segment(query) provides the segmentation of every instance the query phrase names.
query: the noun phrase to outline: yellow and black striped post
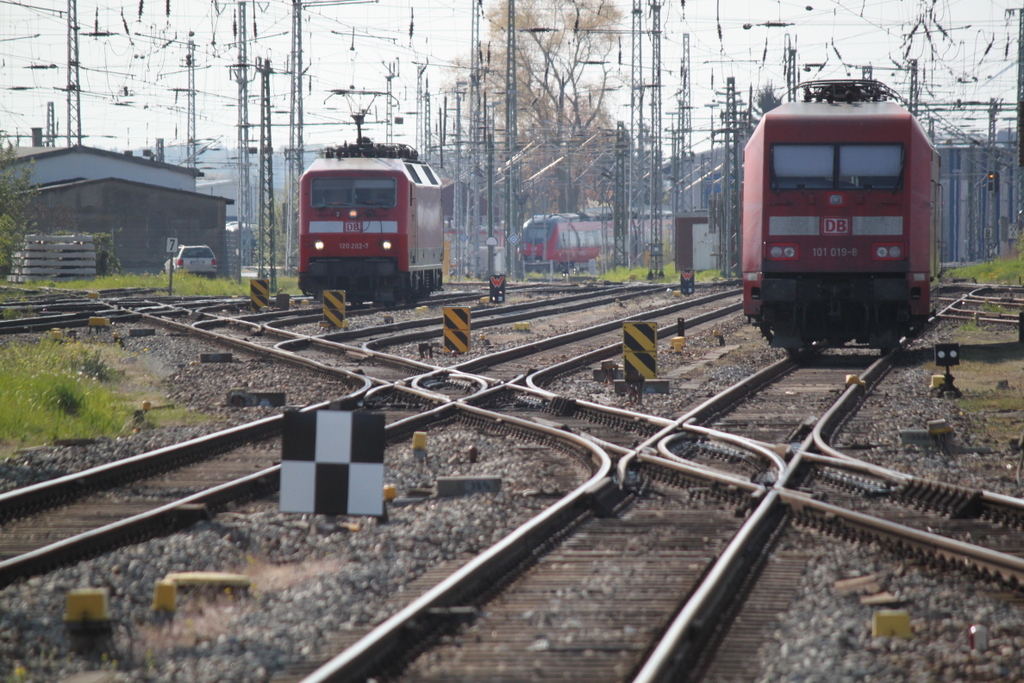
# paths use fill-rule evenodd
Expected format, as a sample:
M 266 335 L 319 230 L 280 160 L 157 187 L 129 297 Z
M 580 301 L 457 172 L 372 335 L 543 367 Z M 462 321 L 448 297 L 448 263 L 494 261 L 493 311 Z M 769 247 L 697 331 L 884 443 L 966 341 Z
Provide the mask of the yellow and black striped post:
M 347 327 L 346 323 L 346 295 L 344 290 L 323 290 L 323 322 L 326 326 L 330 326 L 336 328 L 342 328 Z
M 269 306 L 269 280 L 265 279 L 250 279 L 250 309 L 256 313 Z
M 645 379 L 653 379 L 657 377 L 657 323 L 637 322 L 635 323 L 623 323 L 623 346 L 624 376 L 637 375 Z
M 444 335 L 443 344 L 445 352 L 456 353 L 465 353 L 469 351 L 470 341 L 470 309 L 466 307 L 443 307 Z

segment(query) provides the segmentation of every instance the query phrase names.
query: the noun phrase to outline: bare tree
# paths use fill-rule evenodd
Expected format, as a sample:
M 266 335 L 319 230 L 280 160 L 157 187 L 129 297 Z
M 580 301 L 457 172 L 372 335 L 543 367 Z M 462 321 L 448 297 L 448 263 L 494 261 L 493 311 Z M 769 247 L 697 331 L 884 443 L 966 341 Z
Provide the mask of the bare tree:
M 608 110 L 609 92 L 622 86 L 612 74 L 622 13 L 607 0 L 516 0 L 517 55 L 517 109 L 520 147 L 527 147 L 522 160 L 522 174 L 526 213 L 574 212 L 597 201 L 595 194 L 600 172 L 610 164 L 614 124 Z M 493 6 L 487 15 L 491 38 L 485 50 L 485 86 L 490 98 L 504 97 L 504 71 L 508 5 L 504 2 Z M 496 128 L 504 129 L 503 108 L 498 106 Z

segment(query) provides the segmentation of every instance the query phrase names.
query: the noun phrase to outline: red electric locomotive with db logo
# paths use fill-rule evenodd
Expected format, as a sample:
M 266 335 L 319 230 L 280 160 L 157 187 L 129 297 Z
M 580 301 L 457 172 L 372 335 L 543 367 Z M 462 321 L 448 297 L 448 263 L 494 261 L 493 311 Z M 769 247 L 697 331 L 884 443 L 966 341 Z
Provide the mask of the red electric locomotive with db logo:
M 900 338 L 913 333 L 932 315 L 931 284 L 938 274 L 939 156 L 915 117 L 894 101 L 898 96 L 883 84 L 865 79 L 804 82 L 802 102 L 786 103 L 765 114 L 745 148 L 743 199 L 743 254 L 744 312 L 774 347 L 796 350 L 821 342 L 834 347 L 854 343 L 885 350 L 894 347 Z
M 324 290 L 344 290 L 349 302 L 412 303 L 442 287 L 443 229 L 440 179 L 427 164 L 418 160 L 417 152 L 406 145 L 374 144 L 357 130 L 357 143 L 325 149 L 325 158 L 314 161 L 300 179 L 299 234 L 299 287 L 304 293 L 319 298 Z

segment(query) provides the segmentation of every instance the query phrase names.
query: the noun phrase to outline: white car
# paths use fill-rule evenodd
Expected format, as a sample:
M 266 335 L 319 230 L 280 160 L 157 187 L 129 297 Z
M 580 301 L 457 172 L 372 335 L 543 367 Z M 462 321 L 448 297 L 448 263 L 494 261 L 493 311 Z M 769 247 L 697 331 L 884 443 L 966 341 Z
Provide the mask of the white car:
M 182 271 L 214 277 L 217 273 L 217 261 L 213 251 L 207 245 L 196 245 L 194 246 L 180 246 L 177 255 L 165 262 L 165 272 L 170 272 L 172 268 L 176 271 Z

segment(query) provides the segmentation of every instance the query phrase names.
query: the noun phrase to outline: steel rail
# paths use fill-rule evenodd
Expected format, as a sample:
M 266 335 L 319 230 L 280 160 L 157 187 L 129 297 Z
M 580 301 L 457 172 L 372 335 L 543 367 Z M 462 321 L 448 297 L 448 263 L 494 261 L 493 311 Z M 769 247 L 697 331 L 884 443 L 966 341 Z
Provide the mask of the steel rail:
M 666 437 L 678 432 L 685 425 L 707 420 L 790 371 L 796 367 L 796 363 L 788 358 L 777 361 L 729 387 L 678 418 L 672 424 L 651 437 L 637 448 L 635 452 L 619 460 L 617 467 L 617 479 L 622 487 L 628 479 L 628 471 L 635 461 L 640 450 L 644 447 L 656 448 L 656 444 Z
M 999 578 L 1011 585 L 1024 586 L 1024 558 L 989 549 L 904 525 L 820 501 L 805 493 L 791 490 L 776 489 L 783 501 L 799 515 L 813 510 L 822 519 L 832 523 L 841 522 L 852 531 L 867 531 L 873 535 L 883 537 L 902 545 L 925 551 L 940 559 L 965 568 L 974 568 Z
M 633 683 L 666 683 L 677 680 L 677 673 L 682 664 L 700 652 L 709 635 L 704 625 L 717 619 L 716 613 L 722 601 L 728 598 L 733 585 L 743 577 L 756 555 L 750 550 L 756 545 L 763 545 L 775 530 L 780 520 L 779 491 L 769 490 L 708 572 L 705 579 L 686 602 L 638 673 L 633 679 Z
M 31 512 L 54 507 L 97 491 L 175 468 L 182 464 L 198 461 L 212 454 L 226 451 L 241 443 L 269 437 L 280 429 L 281 416 L 277 415 L 230 428 L 183 442 L 16 489 L 0 494 L 0 521 L 6 522 Z
M 576 302 L 566 306 L 566 300 L 558 302 L 544 301 L 542 306 L 521 312 L 508 314 L 506 309 L 495 310 L 494 315 L 489 315 L 482 320 L 478 319 L 473 320 L 473 328 L 488 327 L 573 311 L 581 310 L 601 305 L 606 305 L 625 298 L 636 298 L 660 289 L 660 286 L 650 286 L 636 290 L 626 290 L 622 293 L 609 294 L 600 291 L 601 298 L 594 298 L 593 293 L 572 297 Z M 363 343 L 360 347 L 369 350 L 376 350 L 376 346 L 401 344 L 437 336 L 438 331 L 442 329 L 441 320 L 428 328 L 417 331 L 370 341 Z M 471 370 L 478 358 L 451 367 L 467 371 Z
M 667 447 L 667 442 L 674 437 L 668 437 L 658 444 L 658 455 L 643 453 L 639 456 L 642 462 L 673 470 L 728 486 L 738 487 L 744 489 L 753 494 L 763 493 L 766 489 L 761 485 L 709 466 L 689 461 L 670 452 Z
M 213 513 L 238 500 L 265 495 L 279 488 L 279 464 L 233 481 L 225 483 L 153 509 L 61 540 L 0 562 L 0 587 L 4 587 L 19 579 L 45 572 L 85 556 L 94 556 L 118 547 L 162 534 L 167 534 L 182 530 L 203 519 L 209 519 Z
M 227 504 L 242 498 L 265 495 L 278 489 L 280 464 L 208 489 L 150 510 L 62 540 L 0 562 L 0 588 L 19 578 L 36 574 L 85 556 L 95 555 L 115 547 L 155 535 L 154 528 L 168 534 L 184 529 Z M 27 509 L 37 510 L 62 504 L 112 485 L 139 479 L 190 461 L 186 455 L 197 448 L 221 452 L 255 438 L 266 438 L 280 431 L 283 415 L 279 414 L 244 425 L 31 486 L 0 494 L 0 519 L 10 519 Z M 393 387 L 398 391 L 408 393 L 428 402 L 440 403 L 435 407 L 386 426 L 386 439 L 391 440 L 400 438 L 457 410 L 455 404 L 445 397 L 437 397 L 405 387 Z M 300 412 L 355 407 L 356 395 L 305 407 Z
M 323 364 L 286 351 L 275 347 L 268 347 L 225 335 L 198 328 L 193 325 L 169 320 L 148 314 L 139 314 L 146 320 L 188 333 L 192 332 L 221 344 L 259 355 L 270 355 L 280 360 L 328 374 L 337 376 L 363 384 L 366 389 L 368 383 L 376 381 L 371 378 L 339 368 Z
M 492 547 L 472 559 L 447 578 L 304 679 L 305 683 L 358 680 L 388 660 L 400 656 L 407 645 L 405 638 L 419 629 L 432 631 L 437 625 L 438 615 L 448 608 L 464 606 L 474 600 L 475 595 L 490 588 L 513 566 L 526 559 L 546 540 L 592 510 L 602 497 L 611 494 L 614 489 L 608 477 L 612 463 L 607 454 L 593 443 L 566 432 L 460 403 L 456 405 L 461 409 L 488 419 L 505 422 L 575 444 L 589 451 L 597 469 L 590 479 L 549 508 L 512 532 Z
M 622 342 L 617 342 L 528 374 L 525 380 L 526 385 L 534 389 L 542 390 L 538 382 L 546 381 L 584 365 L 602 360 L 622 349 Z M 739 292 L 731 291 L 661 308 L 651 312 L 628 317 L 589 328 L 581 332 L 589 331 L 587 337 L 612 331 L 620 327 L 623 323 L 640 319 L 662 316 L 732 296 L 736 296 Z M 689 326 L 700 325 L 730 314 L 741 308 L 742 303 L 734 303 L 716 310 L 695 316 L 686 322 Z M 678 333 L 678 323 L 657 329 L 658 339 Z M 580 334 L 580 331 L 551 338 L 556 339 Z M 597 332 L 593 331 L 597 328 L 601 329 Z M 575 340 L 569 338 L 568 343 Z

